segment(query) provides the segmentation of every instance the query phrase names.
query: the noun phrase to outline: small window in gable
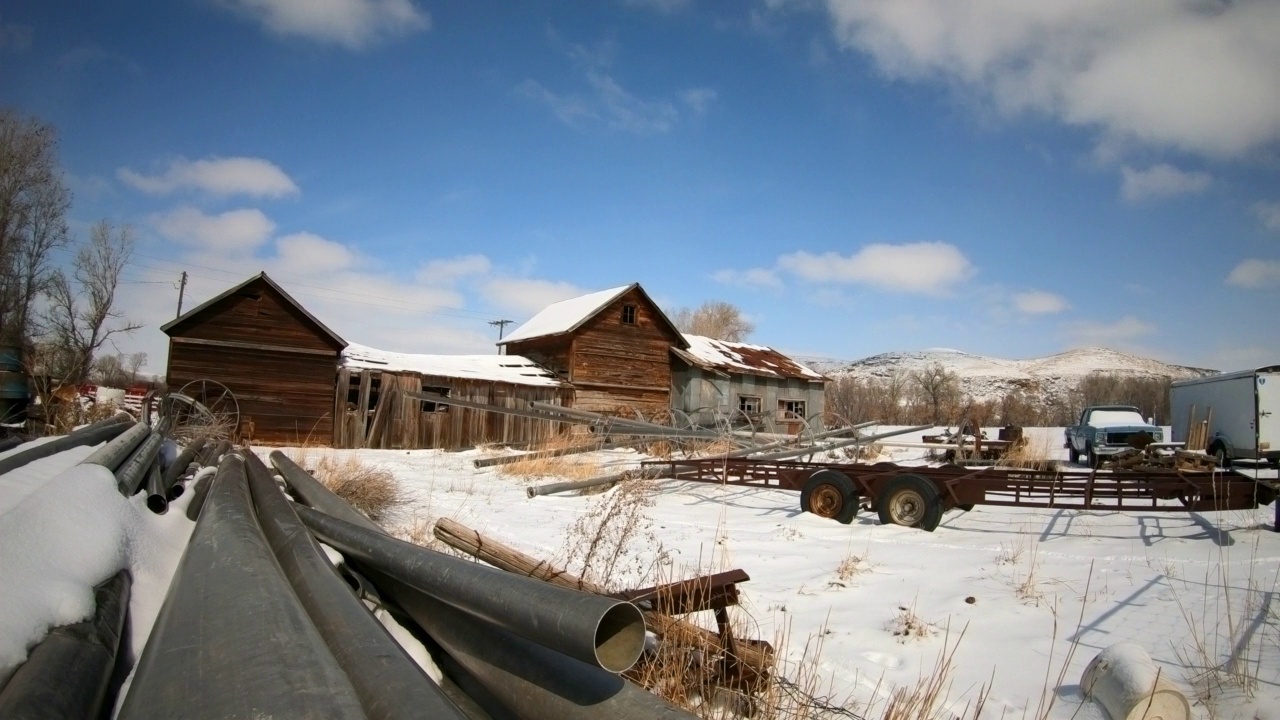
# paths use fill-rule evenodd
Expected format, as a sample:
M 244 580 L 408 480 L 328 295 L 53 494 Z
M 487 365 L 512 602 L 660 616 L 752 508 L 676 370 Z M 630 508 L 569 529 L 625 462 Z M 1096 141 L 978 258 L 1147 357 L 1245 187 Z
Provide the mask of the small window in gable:
M 622 308 L 621 322 L 625 324 L 636 324 L 636 306 L 632 305 L 624 305 Z

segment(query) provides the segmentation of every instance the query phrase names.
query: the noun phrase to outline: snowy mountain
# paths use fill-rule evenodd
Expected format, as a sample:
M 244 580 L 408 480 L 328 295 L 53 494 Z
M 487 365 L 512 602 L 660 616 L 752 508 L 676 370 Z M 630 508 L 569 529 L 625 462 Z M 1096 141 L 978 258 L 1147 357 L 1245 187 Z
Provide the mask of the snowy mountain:
M 1167 377 L 1175 380 L 1213 374 L 1217 371 L 1170 364 L 1104 348 L 1090 347 L 1077 349 L 1043 358 L 1011 360 L 976 355 L 949 348 L 933 348 L 919 351 L 885 353 L 854 361 L 805 358 L 803 363 L 829 377 L 886 378 L 897 372 L 914 372 L 937 362 L 958 375 L 962 392 L 979 400 L 993 400 L 1018 389 L 1042 395 L 1056 395 L 1075 387 L 1084 377 L 1095 371 L 1142 377 Z

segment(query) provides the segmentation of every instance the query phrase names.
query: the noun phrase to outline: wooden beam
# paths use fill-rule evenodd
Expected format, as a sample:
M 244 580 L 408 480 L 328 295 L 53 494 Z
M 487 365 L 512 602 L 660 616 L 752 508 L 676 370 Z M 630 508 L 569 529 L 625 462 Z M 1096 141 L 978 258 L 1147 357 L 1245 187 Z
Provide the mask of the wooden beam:
M 660 392 L 670 394 L 670 387 L 647 386 L 638 386 L 622 384 L 584 381 L 573 381 L 574 385 L 579 387 L 594 388 L 602 388 L 643 391 L 650 392 Z
M 172 337 L 171 343 L 211 346 L 284 353 L 317 355 L 337 358 L 338 351 L 294 347 L 224 340 L 215 340 L 179 337 Z

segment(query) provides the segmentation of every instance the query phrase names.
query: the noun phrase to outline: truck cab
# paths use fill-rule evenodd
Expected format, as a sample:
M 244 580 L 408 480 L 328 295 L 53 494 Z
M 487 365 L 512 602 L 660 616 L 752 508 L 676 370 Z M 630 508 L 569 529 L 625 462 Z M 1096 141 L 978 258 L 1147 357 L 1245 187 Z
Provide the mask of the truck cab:
M 1087 406 L 1082 412 L 1077 425 L 1066 428 L 1064 446 L 1068 451 L 1071 462 L 1078 463 L 1081 457 L 1085 457 L 1090 467 L 1097 468 L 1103 458 L 1115 455 L 1131 447 L 1130 440 L 1141 432 L 1149 435 L 1154 442 L 1163 442 L 1162 429 L 1146 421 L 1137 407 L 1122 405 Z

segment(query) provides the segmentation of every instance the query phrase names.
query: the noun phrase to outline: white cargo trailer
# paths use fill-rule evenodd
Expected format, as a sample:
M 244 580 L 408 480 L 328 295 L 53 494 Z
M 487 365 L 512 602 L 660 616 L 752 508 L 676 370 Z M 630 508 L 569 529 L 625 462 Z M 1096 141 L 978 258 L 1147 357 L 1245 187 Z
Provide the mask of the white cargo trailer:
M 1186 442 L 1189 428 L 1190 413 L 1194 407 L 1197 421 L 1203 420 L 1208 412 L 1212 411 L 1206 451 L 1217 456 L 1219 466 L 1226 467 L 1235 459 L 1265 460 L 1280 467 L 1280 365 L 1173 382 L 1170 391 L 1170 401 L 1173 441 Z

